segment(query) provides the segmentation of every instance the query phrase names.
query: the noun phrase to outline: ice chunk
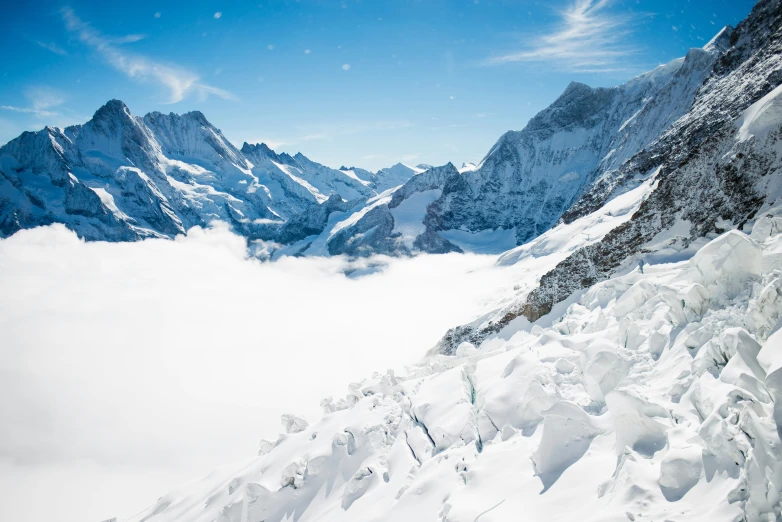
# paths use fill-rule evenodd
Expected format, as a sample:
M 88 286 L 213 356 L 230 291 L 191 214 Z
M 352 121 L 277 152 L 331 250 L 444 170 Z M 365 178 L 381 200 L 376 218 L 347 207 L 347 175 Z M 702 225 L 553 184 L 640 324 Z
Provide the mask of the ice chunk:
M 619 297 L 615 305 L 615 313 L 618 317 L 622 317 L 634 311 L 648 301 L 651 297 L 657 293 L 654 285 L 644 280 L 642 280 L 632 286 Z
M 703 470 L 702 451 L 700 447 L 695 445 L 682 449 L 670 449 L 661 462 L 660 476 L 658 483 L 665 499 L 671 502 L 678 501 L 699 482 Z
M 767 377 L 765 381 L 765 386 L 769 393 L 774 399 L 774 406 L 773 415 L 777 431 L 779 437 L 782 438 L 782 330 L 778 330 L 777 332 L 770 336 L 761 350 L 758 356 L 758 362 L 767 373 Z
M 271 450 L 275 447 L 276 443 L 269 441 L 263 438 L 260 442 L 258 454 L 260 456 L 268 454 Z
M 569 374 L 575 369 L 575 365 L 571 362 L 563 358 L 559 358 L 555 364 L 556 371 L 562 374 Z
M 607 394 L 605 398 L 608 410 L 612 413 L 615 425 L 616 435 L 616 450 L 618 455 L 622 454 L 627 447 L 649 458 L 666 445 L 667 439 L 665 426 L 650 418 L 649 414 L 657 412 L 657 408 L 653 408 L 648 402 L 622 391 L 614 391 Z
M 372 469 L 368 467 L 362 467 L 354 474 L 345 487 L 342 500 L 342 508 L 345 510 L 349 509 L 351 505 L 367 491 L 371 484 L 374 473 Z
M 772 236 L 782 233 L 782 216 L 767 215 L 760 218 L 755 222 L 751 232 L 750 237 L 755 240 L 761 242 Z
M 701 315 L 706 312 L 709 295 L 709 293 L 704 286 L 697 283 L 688 286 L 681 294 L 682 306 L 691 310 L 697 315 Z
M 471 343 L 467 342 L 463 342 L 456 348 L 456 357 L 465 357 L 473 355 L 477 353 L 477 348 Z
M 291 486 L 295 489 L 301 488 L 304 484 L 307 467 L 305 461 L 298 460 L 289 464 L 282 472 L 280 480 L 280 486 L 283 487 Z
M 307 428 L 308 424 L 304 419 L 295 416 L 291 414 L 283 414 L 281 417 L 281 421 L 287 433 L 297 433 L 302 431 Z
M 762 267 L 762 249 L 758 243 L 743 233 L 735 230 L 731 230 L 713 240 L 698 251 L 689 262 L 693 279 L 699 282 L 710 291 L 710 295 L 714 297 L 722 293 L 732 298 L 744 290 L 746 281 L 761 275 Z
M 603 432 L 593 422 L 590 416 L 576 404 L 565 401 L 560 401 L 553 405 L 545 414 L 543 424 L 543 432 L 540 444 L 533 455 L 532 460 L 536 474 L 543 483 L 544 491 L 551 487 L 566 469 L 578 461 L 587 451 L 594 437 Z
M 762 382 L 766 379 L 766 374 L 757 359 L 762 346 L 743 328 L 730 328 L 718 337 L 723 348 L 723 351 L 729 355 L 730 359 L 720 375 L 722 381 L 734 384 L 743 373 L 752 376 Z
M 438 451 L 447 448 L 461 439 L 466 443 L 477 439 L 474 413 L 472 403 L 474 391 L 464 368 L 459 367 L 447 371 L 424 382 L 413 400 L 413 412 L 415 417 L 428 432 Z
M 616 387 L 623 378 L 627 376 L 631 364 L 610 351 L 605 350 L 597 352 L 585 367 L 583 377 L 584 385 L 591 398 L 598 402 L 604 402 L 605 395 Z

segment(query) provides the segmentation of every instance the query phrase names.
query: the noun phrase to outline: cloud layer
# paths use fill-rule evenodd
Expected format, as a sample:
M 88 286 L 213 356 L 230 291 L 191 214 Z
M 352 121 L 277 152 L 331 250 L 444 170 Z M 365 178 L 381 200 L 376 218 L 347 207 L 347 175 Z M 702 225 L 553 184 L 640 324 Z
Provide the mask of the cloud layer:
M 626 17 L 607 13 L 610 0 L 576 0 L 560 13 L 562 21 L 549 33 L 536 37 L 530 45 L 520 50 L 491 58 L 486 61 L 486 65 L 497 65 L 511 63 L 538 63 L 572 72 L 609 72 L 623 69 L 622 60 L 634 53 L 634 49 L 625 44 L 630 20 Z
M 279 416 L 289 411 L 313 419 L 320 414 L 319 400 L 328 395 L 344 396 L 348 383 L 416 359 L 437 342 L 447 328 L 473 319 L 501 289 L 513 286 L 512 272 L 492 267 L 493 258 L 465 255 L 430 256 L 392 260 L 382 272 L 353 280 L 343 275 L 347 262 L 338 258 L 316 259 L 287 258 L 269 265 L 245 258 L 245 241 L 224 229 L 195 230 L 175 241 L 149 240 L 138 243 L 84 243 L 60 225 L 24 231 L 0 242 L 0 410 L 5 429 L 0 431 L 0 496 L 15 494 L 14 502 L 0 502 L 0 520 L 44 520 L 49 505 L 59 505 L 58 521 L 99 520 L 137 511 L 188 476 L 194 478 L 218 465 L 254 456 L 260 437 L 273 438 L 281 431 Z M 46 503 L 35 502 L 42 484 L 59 482 Z
M 135 42 L 143 39 L 144 35 L 133 34 L 117 38 L 113 38 L 105 36 L 80 19 L 71 8 L 65 7 L 60 11 L 67 30 L 76 35 L 81 42 L 93 48 L 113 67 L 131 78 L 144 82 L 148 81 L 158 83 L 168 91 L 167 103 L 176 103 L 192 95 L 204 99 L 211 95 L 230 100 L 237 98 L 228 91 L 201 82 L 198 74 L 181 67 L 163 64 L 144 56 L 129 53 L 117 47 L 122 44 Z

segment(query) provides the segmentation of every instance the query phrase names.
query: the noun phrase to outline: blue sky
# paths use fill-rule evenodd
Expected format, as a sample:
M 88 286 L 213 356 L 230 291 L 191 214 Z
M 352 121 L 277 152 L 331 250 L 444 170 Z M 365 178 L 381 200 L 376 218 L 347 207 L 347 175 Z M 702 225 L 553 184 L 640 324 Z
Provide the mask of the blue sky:
M 705 44 L 724 24 L 736 24 L 750 12 L 754 0 L 562 0 L 540 1 L 496 0 L 324 0 L 229 2 L 220 0 L 156 1 L 139 0 L 118 6 L 111 2 L 6 2 L 0 32 L 0 48 L 6 50 L 0 64 L 0 144 L 27 130 L 39 130 L 45 125 L 64 126 L 87 121 L 98 107 L 113 97 L 125 101 L 133 113 L 202 111 L 234 143 L 265 141 L 278 151 L 298 152 L 329 166 L 354 165 L 374 170 L 397 162 L 441 164 L 480 160 L 503 131 L 522 128 L 533 114 L 549 105 L 573 79 L 595 86 L 612 86 Z

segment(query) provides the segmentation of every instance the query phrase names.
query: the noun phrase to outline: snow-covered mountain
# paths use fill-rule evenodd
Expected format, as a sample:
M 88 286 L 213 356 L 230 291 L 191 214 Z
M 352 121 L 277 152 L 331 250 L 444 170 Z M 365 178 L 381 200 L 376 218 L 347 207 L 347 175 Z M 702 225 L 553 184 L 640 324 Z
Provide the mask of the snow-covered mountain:
M 374 173 L 354 167 L 328 168 L 299 155 L 278 154 L 263 144 L 244 144 L 239 151 L 198 111 L 183 115 L 152 113 L 141 118 L 133 117 L 121 101 L 112 100 L 86 125 L 26 133 L 0 149 L 0 233 L 7 235 L 18 229 L 61 221 L 88 240 L 128 241 L 152 235 L 173 236 L 191 227 L 222 219 L 258 245 L 256 252 L 261 256 L 406 254 L 463 251 L 498 253 L 533 239 L 552 227 L 563 215 L 567 221 L 597 193 L 624 177 L 627 165 L 691 109 L 698 90 L 731 45 L 732 28 L 726 26 L 708 45 L 614 88 L 594 88 L 573 82 L 550 107 L 533 118 L 523 130 L 505 133 L 479 164 L 410 167 L 401 163 Z
M 653 183 L 653 189 L 629 220 L 567 253 L 553 269 L 541 274 L 536 287 L 506 307 L 497 315 L 454 329 L 444 340 L 443 349 L 450 352 L 463 340 L 479 341 L 498 332 L 513 320 L 522 316 L 532 321 L 548 313 L 558 303 L 642 259 L 654 260 L 659 252 L 684 251 L 699 240 L 735 228 L 747 228 L 769 208 L 773 208 L 782 196 L 780 169 L 782 162 L 782 32 L 782 7 L 778 1 L 758 2 L 749 17 L 731 33 L 730 47 L 715 64 L 711 73 L 697 92 L 691 108 L 649 145 L 613 171 L 603 174 L 565 215 L 560 226 L 563 230 L 597 211 L 613 199 L 644 184 Z M 535 247 L 531 243 L 505 255 L 505 262 L 514 262 L 517 256 Z
M 696 94 L 730 45 L 733 28 L 725 27 L 703 48 L 691 49 L 687 55 L 612 88 L 594 88 L 573 82 L 552 105 L 534 117 L 523 130 L 509 132 L 502 136 L 479 165 L 465 164 L 459 169 L 450 164 L 428 170 L 413 177 L 387 201 L 373 200 L 366 205 L 354 208 L 348 227 L 340 227 L 340 239 L 328 252 L 358 255 L 376 253 L 398 253 L 466 251 L 498 253 L 531 240 L 548 230 L 586 193 L 621 176 L 621 169 L 691 109 Z M 320 235 L 307 238 L 286 250 L 306 254 L 318 254 L 326 251 L 316 245 L 332 243 L 334 229 L 325 229 Z
M 277 154 L 264 144 L 250 145 L 246 143 L 239 151 L 198 111 L 182 115 L 151 113 L 142 118 L 133 116 L 121 100 L 112 100 L 98 110 L 87 124 L 60 129 L 48 127 L 38 132 L 26 132 L 0 149 L 0 234 L 7 236 L 20 229 L 61 221 L 87 240 L 129 241 L 151 236 L 174 236 L 193 226 L 203 226 L 214 220 L 228 221 L 240 233 L 251 239 L 287 237 L 280 232 L 284 224 L 308 211 L 318 214 L 333 207 L 333 203 L 319 210 L 333 195 L 343 202 L 364 201 L 392 185 L 399 185 L 421 170 L 398 165 L 376 174 L 361 170 L 335 170 L 312 161 L 302 155 Z
M 406 521 L 481 522 L 526 519 L 612 521 L 664 520 L 756 522 L 782 519 L 782 199 L 782 1 L 762 0 L 735 30 L 727 29 L 705 47 L 614 90 L 595 90 L 576 84 L 524 131 L 505 135 L 478 168 L 430 167 L 401 186 L 372 197 L 358 210 L 337 206 L 315 220 L 325 231 L 293 242 L 299 253 L 350 253 L 449 249 L 457 243 L 479 245 L 478 237 L 494 245 L 508 237 L 485 239 L 479 220 L 528 212 L 509 198 L 514 182 L 532 183 L 543 202 L 514 225 L 513 241 L 532 239 L 503 253 L 498 262 L 523 274 L 517 286 L 497 296 L 492 311 L 470 324 L 453 328 L 425 358 L 402 372 L 379 374 L 351 386 L 345 399 L 322 401 L 324 417 L 311 424 L 290 414 L 282 417 L 285 432 L 273 441 L 261 441 L 259 455 L 164 496 L 134 520 L 156 522 Z M 550 183 L 574 171 L 577 187 Z M 509 203 L 505 207 L 486 200 L 490 194 Z M 462 233 L 448 241 L 448 229 Z M 467 228 L 445 229 L 458 221 Z

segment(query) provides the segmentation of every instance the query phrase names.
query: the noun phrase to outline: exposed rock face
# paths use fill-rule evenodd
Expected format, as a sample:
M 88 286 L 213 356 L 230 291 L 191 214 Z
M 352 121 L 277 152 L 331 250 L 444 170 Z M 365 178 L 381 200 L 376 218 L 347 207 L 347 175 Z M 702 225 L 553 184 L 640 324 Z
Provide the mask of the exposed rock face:
M 309 236 L 319 234 L 325 229 L 330 214 L 334 212 L 347 212 L 350 208 L 349 203 L 345 201 L 337 194 L 332 194 L 324 203 L 314 206 L 292 218 L 283 225 L 276 236 L 277 240 L 284 244 L 289 244 L 303 239 Z
M 467 171 L 444 187 L 442 196 L 430 209 L 427 219 L 435 230 L 459 229 L 473 231 L 501 228 L 516 230 L 517 244 L 525 243 L 550 228 L 599 175 L 611 177 L 611 172 L 657 137 L 659 133 L 689 109 L 696 91 L 722 52 L 718 45 L 710 45 L 705 49 L 694 49 L 686 56 L 613 88 L 593 88 L 574 81 L 551 106 L 534 117 L 523 130 L 508 132 L 499 140 L 476 170 Z
M 613 183 L 628 159 L 646 147 L 690 109 L 697 91 L 727 47 L 732 28 L 727 27 L 702 49 L 692 49 L 687 55 L 613 88 L 594 88 L 575 82 L 549 107 L 533 118 L 523 130 L 509 132 L 502 136 L 480 164 L 459 169 L 450 164 L 433 168 L 414 176 L 393 193 L 389 208 L 395 208 L 412 195 L 426 190 L 441 189 L 441 195 L 426 208 L 423 231 L 413 243 L 413 251 L 436 253 L 462 250 L 446 239 L 439 232 L 455 230 L 469 234 L 502 229 L 513 232 L 516 244 L 526 243 L 552 227 L 585 193 L 589 194 L 596 184 Z M 372 252 L 371 245 L 366 245 L 365 252 Z M 385 251 L 385 243 L 379 250 Z
M 328 242 L 328 250 L 331 255 L 337 255 L 344 254 L 352 256 L 364 256 L 370 254 L 395 254 L 404 253 L 405 249 L 398 236 L 393 234 L 394 220 L 387 205 L 379 205 L 368 211 L 356 225 L 341 230 Z
M 755 215 L 778 182 L 780 162 L 778 145 L 782 120 L 776 120 L 767 135 L 743 139 L 735 126 L 751 105 L 770 93 L 782 82 L 782 6 L 778 1 L 759 2 L 748 19 L 736 28 L 735 44 L 715 65 L 713 72 L 699 91 L 692 108 L 646 150 L 634 157 L 620 172 L 613 184 L 620 190 L 631 178 L 659 168 L 658 186 L 631 221 L 609 233 L 601 243 L 580 250 L 543 277 L 539 287 L 528 298 L 520 313 L 533 320 L 547 313 L 553 304 L 562 300 L 575 291 L 607 278 L 627 257 L 642 251 L 644 245 L 660 232 L 670 228 L 679 220 L 691 223 L 690 241 L 711 232 L 721 232 L 720 221 L 740 228 Z M 601 199 L 596 190 L 586 197 Z M 606 200 L 612 192 L 603 191 Z
M 610 277 L 615 271 L 654 251 L 653 240 L 680 223 L 689 231 L 677 239 L 683 248 L 695 239 L 733 227 L 741 228 L 755 217 L 764 205 L 771 205 L 780 195 L 782 120 L 782 91 L 778 86 L 782 81 L 782 6 L 778 1 L 758 2 L 749 17 L 738 26 L 729 39 L 733 44 L 714 65 L 711 73 L 698 90 L 692 107 L 657 139 L 614 172 L 599 179 L 564 216 L 564 222 L 571 222 L 596 210 L 612 198 L 636 186 L 640 180 L 656 172 L 656 187 L 630 220 L 610 231 L 601 241 L 578 249 L 541 278 L 538 286 L 518 302 L 508 307 L 486 324 L 457 327 L 449 331 L 440 343 L 440 350 L 453 354 L 457 345 L 466 340 L 476 344 L 502 329 L 518 316 L 534 321 L 550 312 L 553 306 L 578 291 Z M 724 45 L 724 35 L 710 45 Z

